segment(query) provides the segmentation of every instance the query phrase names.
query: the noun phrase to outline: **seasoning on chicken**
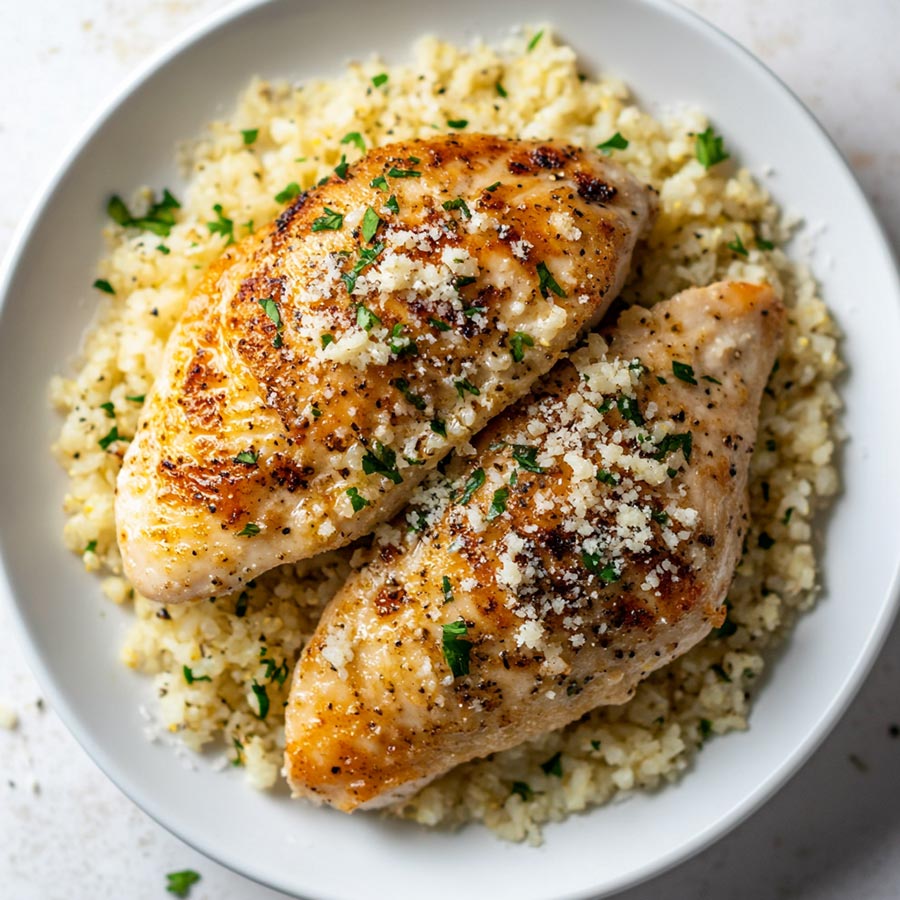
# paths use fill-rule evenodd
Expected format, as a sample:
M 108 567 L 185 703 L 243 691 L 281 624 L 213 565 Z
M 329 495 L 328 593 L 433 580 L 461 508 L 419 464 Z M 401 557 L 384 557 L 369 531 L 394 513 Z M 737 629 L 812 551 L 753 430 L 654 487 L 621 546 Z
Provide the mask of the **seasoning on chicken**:
M 575 146 L 472 135 L 444 137 L 375 149 L 354 166 L 340 166 L 330 181 L 297 198 L 274 223 L 230 250 L 211 268 L 170 339 L 163 365 L 119 475 L 116 506 L 118 537 L 127 577 L 143 596 L 176 602 L 232 590 L 269 568 L 347 544 L 397 512 L 420 481 L 450 449 L 461 445 L 551 368 L 584 328 L 597 322 L 623 284 L 637 239 L 650 227 L 655 207 L 652 192 L 615 164 Z
M 771 289 L 739 282 L 683 291 L 668 302 L 624 311 L 615 327 L 595 337 L 538 383 L 534 393 L 497 418 L 476 441 L 476 451 L 446 484 L 432 480 L 415 494 L 407 521 L 380 528 L 373 562 L 353 576 L 332 601 L 296 668 L 286 718 L 286 774 L 295 793 L 346 810 L 383 806 L 401 799 L 459 763 L 504 749 L 575 720 L 598 705 L 624 703 L 646 675 L 688 650 L 724 620 L 723 604 L 747 530 L 747 479 L 762 392 L 780 345 L 785 311 Z

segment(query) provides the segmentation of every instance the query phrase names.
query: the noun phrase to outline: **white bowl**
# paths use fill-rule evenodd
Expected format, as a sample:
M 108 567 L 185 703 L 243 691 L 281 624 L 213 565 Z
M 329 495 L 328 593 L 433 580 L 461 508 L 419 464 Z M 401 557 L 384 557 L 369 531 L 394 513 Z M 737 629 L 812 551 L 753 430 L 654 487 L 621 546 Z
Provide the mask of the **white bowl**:
M 897 399 L 900 395 L 900 288 L 894 263 L 878 225 L 844 162 L 810 115 L 766 69 L 724 36 L 680 8 L 652 0 L 624 3 L 613 0 L 520 0 L 515 6 L 466 0 L 445 4 L 392 0 L 374 5 L 349 0 L 300 3 L 282 0 L 268 4 L 244 3 L 190 34 L 143 71 L 107 108 L 65 160 L 18 235 L 3 276 L 0 327 L 0 389 L 5 437 L 0 448 L 3 559 L 13 615 L 35 672 L 59 714 L 92 757 L 125 792 L 166 827 L 220 862 L 272 887 L 317 898 L 515 896 L 521 900 L 597 896 L 656 874 L 720 837 L 775 791 L 815 748 L 849 703 L 878 651 L 895 609 L 900 538 Z M 841 387 L 850 439 L 843 452 L 844 491 L 828 518 L 822 559 L 825 593 L 817 609 L 802 619 L 755 704 L 750 731 L 713 740 L 680 784 L 547 827 L 545 844 L 538 849 L 495 841 L 477 826 L 450 834 L 361 814 L 352 818 L 250 790 L 233 774 L 184 768 L 167 748 L 146 742 L 137 705 L 147 699 L 147 682 L 123 668 L 116 657 L 130 614 L 102 599 L 98 583 L 60 543 L 65 480 L 47 452 L 59 424 L 46 402 L 47 381 L 72 356 L 96 302 L 88 288 L 101 247 L 104 197 L 143 183 L 178 186 L 173 146 L 229 107 L 250 75 L 303 77 L 337 74 L 345 60 L 377 51 L 394 60 L 407 57 L 412 40 L 427 30 L 461 42 L 477 34 L 496 40 L 517 22 L 540 22 L 549 18 L 588 64 L 623 77 L 648 107 L 696 102 L 709 113 L 740 162 L 758 173 L 772 164 L 771 188 L 781 204 L 827 226 L 817 238 L 818 277 L 841 327 L 850 372 Z

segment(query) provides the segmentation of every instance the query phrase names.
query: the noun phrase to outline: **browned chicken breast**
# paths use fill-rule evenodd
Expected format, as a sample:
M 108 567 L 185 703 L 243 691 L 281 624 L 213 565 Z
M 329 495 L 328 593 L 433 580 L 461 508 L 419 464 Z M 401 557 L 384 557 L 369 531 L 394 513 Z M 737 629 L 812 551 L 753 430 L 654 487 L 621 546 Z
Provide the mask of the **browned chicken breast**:
M 423 477 L 450 449 L 461 445 L 549 370 L 585 327 L 597 322 L 622 285 L 636 241 L 652 222 L 652 194 L 618 166 L 590 152 L 566 145 L 472 135 L 440 138 L 379 148 L 297 200 L 272 224 L 226 253 L 208 274 L 171 338 L 166 357 L 119 476 L 116 509 L 119 542 L 129 580 L 146 597 L 174 602 L 235 589 L 261 571 L 346 544 L 397 512 Z
M 785 312 L 769 287 L 725 283 L 683 293 L 650 309 L 630 308 L 603 337 L 592 335 L 587 345 L 540 382 L 534 394 L 497 418 L 477 439 L 474 453 L 446 483 L 434 478 L 417 492 L 406 521 L 380 527 L 373 562 L 352 577 L 331 603 L 295 671 L 287 716 L 286 774 L 295 793 L 348 811 L 397 801 L 458 763 L 502 749 L 575 720 L 597 705 L 624 703 L 646 675 L 692 647 L 725 618 L 722 605 L 747 532 L 747 474 L 756 433 L 760 397 L 780 344 Z

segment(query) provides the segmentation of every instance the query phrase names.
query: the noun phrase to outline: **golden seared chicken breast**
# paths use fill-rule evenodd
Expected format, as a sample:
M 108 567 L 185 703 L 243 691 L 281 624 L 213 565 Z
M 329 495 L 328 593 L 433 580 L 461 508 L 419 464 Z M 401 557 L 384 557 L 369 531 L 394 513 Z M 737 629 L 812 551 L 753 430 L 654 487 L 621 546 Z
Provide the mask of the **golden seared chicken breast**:
M 374 150 L 354 166 L 340 166 L 328 182 L 299 197 L 275 222 L 228 251 L 207 275 L 175 331 L 118 480 L 116 510 L 118 537 L 128 579 L 146 597 L 174 602 L 230 590 L 269 568 L 346 544 L 397 512 L 430 469 L 546 373 L 585 327 L 596 323 L 624 282 L 635 243 L 652 222 L 652 193 L 614 163 L 573 146 L 470 135 L 393 145 Z
M 346 811 L 396 802 L 459 763 L 498 751 L 575 720 L 598 705 L 625 703 L 643 677 L 692 647 L 725 618 L 723 606 L 747 529 L 747 476 L 756 433 L 760 398 L 781 342 L 784 311 L 769 287 L 724 283 L 685 292 L 650 309 L 632 308 L 621 315 L 616 326 L 553 369 L 532 394 L 497 418 L 477 439 L 474 454 L 451 464 L 446 483 L 435 477 L 417 491 L 405 520 L 379 528 L 372 562 L 353 576 L 333 600 L 295 669 L 286 722 L 286 774 L 295 793 Z

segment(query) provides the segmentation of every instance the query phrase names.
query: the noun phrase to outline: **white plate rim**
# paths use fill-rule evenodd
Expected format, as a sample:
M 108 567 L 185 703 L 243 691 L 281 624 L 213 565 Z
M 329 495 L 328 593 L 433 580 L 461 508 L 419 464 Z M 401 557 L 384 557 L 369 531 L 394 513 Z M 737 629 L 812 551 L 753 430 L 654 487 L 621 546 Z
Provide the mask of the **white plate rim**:
M 554 895 L 554 900 L 585 900 L 609 895 L 640 884 L 667 871 L 704 850 L 745 821 L 795 775 L 843 717 L 873 667 L 900 609 L 900 564 L 898 560 L 880 613 L 872 622 L 858 658 L 828 708 L 811 731 L 774 772 L 730 812 L 663 856 L 656 857 L 641 870 L 602 884 L 599 888 Z M 93 136 L 147 79 L 198 41 L 236 19 L 266 5 L 269 0 L 235 0 L 185 29 L 154 53 L 109 94 L 62 153 L 17 226 L 0 268 L 0 325 L 10 285 L 20 259 L 55 190 Z M 43 662 L 15 598 L 7 568 L 4 548 L 0 545 L 0 595 L 28 665 L 58 716 L 86 753 L 122 793 L 170 833 L 228 869 L 257 883 L 299 897 L 294 886 L 279 883 L 263 872 L 228 861 L 201 835 L 186 834 L 177 822 L 170 822 L 140 785 L 134 782 L 85 728 Z M 831 137 L 799 97 L 764 63 L 722 29 L 674 0 L 630 0 L 663 15 L 678 18 L 738 55 L 791 101 L 797 114 L 815 127 L 826 149 L 843 169 L 873 230 L 880 238 L 880 248 L 893 284 L 893 294 L 900 298 L 900 268 L 897 256 L 855 173 Z M 343 895 L 319 895 L 315 900 L 345 900 Z

